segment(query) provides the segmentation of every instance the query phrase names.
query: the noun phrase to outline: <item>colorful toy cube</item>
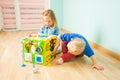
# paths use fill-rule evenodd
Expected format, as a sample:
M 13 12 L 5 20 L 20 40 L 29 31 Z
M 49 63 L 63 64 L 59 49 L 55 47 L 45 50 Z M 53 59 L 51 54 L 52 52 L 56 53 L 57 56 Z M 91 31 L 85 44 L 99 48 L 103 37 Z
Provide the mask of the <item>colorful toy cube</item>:
M 27 37 L 23 39 L 23 55 L 24 61 L 31 62 L 34 64 L 36 63 L 40 64 L 45 65 L 49 64 L 55 57 L 55 55 L 57 54 L 53 53 L 54 47 L 56 43 L 56 36 L 52 36 L 48 37 Z

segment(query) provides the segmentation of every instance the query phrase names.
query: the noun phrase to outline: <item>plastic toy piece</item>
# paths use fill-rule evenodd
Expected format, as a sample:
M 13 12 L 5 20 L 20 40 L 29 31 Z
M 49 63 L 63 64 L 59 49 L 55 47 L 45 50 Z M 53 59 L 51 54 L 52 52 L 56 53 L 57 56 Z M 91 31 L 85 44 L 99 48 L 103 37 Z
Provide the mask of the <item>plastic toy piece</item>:
M 25 67 L 26 67 L 26 64 L 23 64 L 20 66 Z
M 21 67 L 26 67 L 26 64 L 24 62 L 24 50 L 23 52 L 24 48 L 22 51 L 22 63 Z M 23 45 L 23 42 L 22 43 Z
M 35 52 L 36 50 L 34 45 L 33 44 L 31 48 L 32 56 L 32 66 L 33 64 L 32 68 L 34 73 L 36 73 L 37 72 L 35 66 Z

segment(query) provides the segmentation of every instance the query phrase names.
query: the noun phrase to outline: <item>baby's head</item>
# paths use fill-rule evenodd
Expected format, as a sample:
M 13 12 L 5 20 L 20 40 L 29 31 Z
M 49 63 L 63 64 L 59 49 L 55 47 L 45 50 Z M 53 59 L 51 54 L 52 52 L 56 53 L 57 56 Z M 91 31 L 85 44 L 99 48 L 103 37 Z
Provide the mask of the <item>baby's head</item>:
M 43 25 L 45 26 L 46 25 L 50 27 L 56 27 L 57 25 L 57 21 L 54 13 L 53 10 L 49 9 L 46 10 L 45 9 L 42 13 L 43 19 Z
M 68 43 L 67 48 L 68 46 L 68 50 L 71 54 L 75 55 L 78 55 L 84 51 L 86 45 L 84 40 L 79 38 L 75 38 L 73 39 Z

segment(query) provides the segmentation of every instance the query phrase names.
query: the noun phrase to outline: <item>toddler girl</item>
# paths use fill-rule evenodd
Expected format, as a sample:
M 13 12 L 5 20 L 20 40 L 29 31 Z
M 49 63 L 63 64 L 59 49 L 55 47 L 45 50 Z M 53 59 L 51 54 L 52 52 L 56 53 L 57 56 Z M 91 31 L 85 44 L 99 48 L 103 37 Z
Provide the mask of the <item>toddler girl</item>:
M 42 14 L 43 22 L 42 27 L 41 27 L 39 32 L 38 33 L 39 36 L 45 36 L 54 35 L 58 35 L 59 33 L 59 29 L 57 25 L 57 21 L 54 13 L 51 9 L 49 9 L 42 12 Z

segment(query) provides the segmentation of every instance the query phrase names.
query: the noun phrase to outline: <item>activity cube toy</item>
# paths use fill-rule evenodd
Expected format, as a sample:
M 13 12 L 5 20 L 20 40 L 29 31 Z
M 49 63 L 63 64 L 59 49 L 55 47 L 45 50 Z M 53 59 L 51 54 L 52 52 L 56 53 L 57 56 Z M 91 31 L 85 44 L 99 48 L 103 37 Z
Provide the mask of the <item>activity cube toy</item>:
M 28 62 L 32 62 L 34 64 L 39 63 L 37 64 L 45 65 L 49 64 L 55 57 L 55 55 L 57 54 L 53 53 L 54 47 L 56 43 L 56 36 L 51 36 L 49 37 L 25 37 L 23 40 L 23 55 L 24 61 Z

